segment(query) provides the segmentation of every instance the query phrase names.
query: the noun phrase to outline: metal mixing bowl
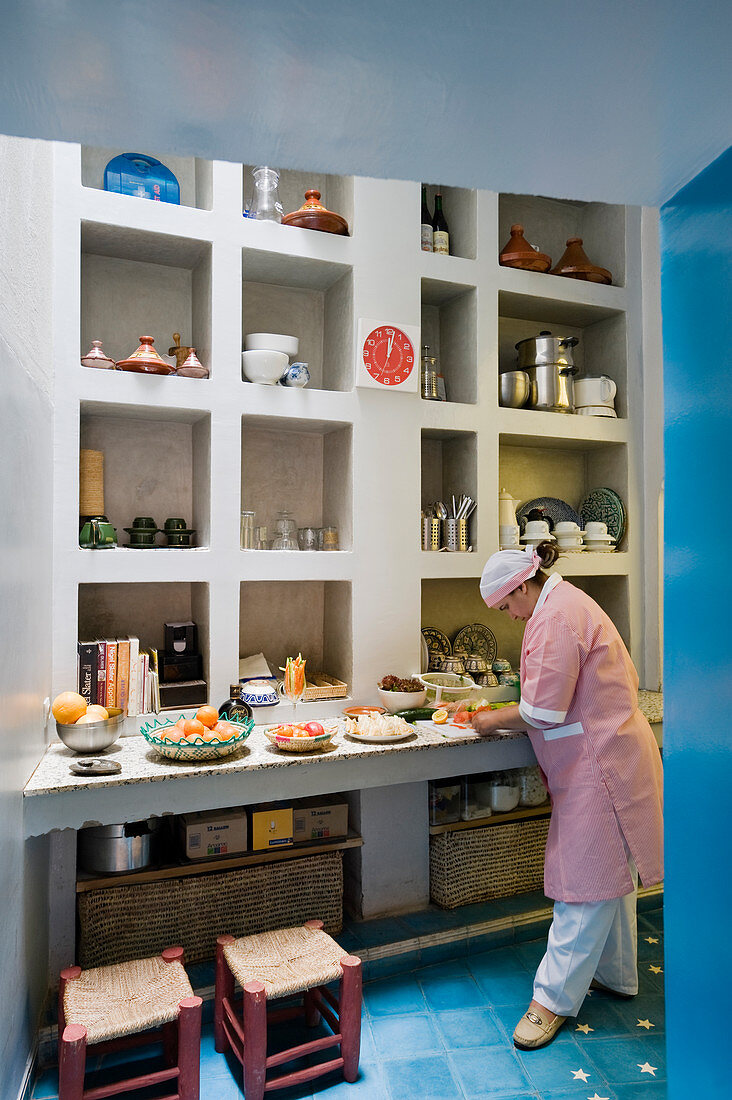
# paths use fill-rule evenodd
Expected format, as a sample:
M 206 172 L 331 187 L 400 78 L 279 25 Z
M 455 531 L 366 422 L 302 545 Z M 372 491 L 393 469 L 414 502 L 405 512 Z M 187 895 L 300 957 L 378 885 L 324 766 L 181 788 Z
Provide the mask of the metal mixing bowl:
M 120 735 L 123 721 L 125 716 L 122 710 L 118 708 L 107 708 L 110 718 L 96 722 L 77 724 L 64 724 L 56 722 L 57 735 L 65 745 L 77 753 L 94 753 L 107 748 L 116 742 Z
M 530 391 L 530 382 L 529 375 L 524 371 L 516 370 L 502 373 L 499 378 L 500 405 L 504 407 L 519 408 L 526 404 Z

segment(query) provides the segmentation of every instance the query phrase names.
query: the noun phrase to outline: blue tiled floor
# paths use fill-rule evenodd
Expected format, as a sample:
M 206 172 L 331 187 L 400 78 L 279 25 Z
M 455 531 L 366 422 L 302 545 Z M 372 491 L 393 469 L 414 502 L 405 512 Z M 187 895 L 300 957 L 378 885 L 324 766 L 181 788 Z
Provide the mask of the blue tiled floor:
M 279 1100 L 348 1100 L 481 1100 L 661 1100 L 666 1096 L 665 1075 L 663 973 L 655 974 L 649 967 L 663 968 L 663 922 L 661 910 L 639 914 L 639 997 L 624 1002 L 596 993 L 587 998 L 577 1019 L 566 1023 L 551 1046 L 532 1052 L 517 1051 L 510 1040 L 513 1028 L 530 1000 L 533 971 L 543 952 L 544 940 L 527 941 L 365 982 L 361 1062 L 358 1082 L 350 1086 L 334 1075 L 307 1086 L 277 1092 Z M 214 1051 L 211 1024 L 204 1025 L 201 1056 L 202 1077 L 201 1100 L 242 1100 L 236 1064 Z M 387 942 L 396 928 L 429 928 L 429 921 L 417 917 L 387 922 L 367 933 L 375 944 Z M 32 1100 L 57 1098 L 56 1070 L 43 1073 L 36 1082 Z M 114 1072 L 102 1059 L 99 1083 Z

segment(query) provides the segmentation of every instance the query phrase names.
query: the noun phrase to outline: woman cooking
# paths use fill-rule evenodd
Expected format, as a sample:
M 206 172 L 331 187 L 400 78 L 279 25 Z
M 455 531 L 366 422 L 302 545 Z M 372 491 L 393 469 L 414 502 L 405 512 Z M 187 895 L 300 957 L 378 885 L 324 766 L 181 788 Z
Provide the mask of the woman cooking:
M 479 587 L 485 604 L 526 622 L 521 653 L 521 701 L 517 706 L 477 713 L 472 724 L 481 735 L 504 729 L 526 729 L 552 798 L 552 813 L 545 854 L 545 894 L 555 900 L 547 950 L 535 976 L 532 1002 L 514 1030 L 515 1046 L 531 1050 L 549 1043 L 568 1016 L 576 1016 L 590 986 L 626 998 L 638 991 L 636 909 L 638 875 L 645 887 L 662 881 L 662 770 L 659 750 L 651 730 L 637 703 L 638 677 L 621 637 L 608 616 L 589 596 L 557 575 L 547 575 L 539 567 L 553 565 L 559 553 L 553 543 L 543 542 L 535 549 L 499 551 L 486 562 Z

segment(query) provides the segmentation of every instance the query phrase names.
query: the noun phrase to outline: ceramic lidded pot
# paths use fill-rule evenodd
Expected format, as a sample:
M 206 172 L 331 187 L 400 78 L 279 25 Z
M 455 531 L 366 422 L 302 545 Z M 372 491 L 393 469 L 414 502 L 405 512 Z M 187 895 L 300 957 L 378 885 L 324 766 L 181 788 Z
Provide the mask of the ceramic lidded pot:
M 117 362 L 117 369 L 133 372 L 166 375 L 174 373 L 175 368 L 172 364 L 165 362 L 154 348 L 154 338 L 150 336 L 141 336 L 139 348 L 126 359 Z
M 310 373 L 307 364 L 302 362 L 294 362 L 286 368 L 280 380 L 280 385 L 292 388 L 303 388 L 310 380 Z
M 465 657 L 463 662 L 465 671 L 470 674 L 480 674 L 488 671 L 488 665 L 486 659 L 478 654 L 470 654 Z
M 551 266 L 551 257 L 541 252 L 527 241 L 524 237 L 524 227 L 517 222 L 510 227 L 510 239 L 499 254 L 499 265 L 544 273 L 548 271 Z
M 198 358 L 194 347 L 190 347 L 188 355 L 182 365 L 177 368 L 176 373 L 178 376 L 194 378 L 209 378 L 209 370 L 202 364 Z
M 612 284 L 612 275 L 608 270 L 592 264 L 583 249 L 583 239 L 579 237 L 571 237 L 567 239 L 565 252 L 550 273 L 555 275 L 604 284 Z
M 100 369 L 115 369 L 116 365 L 114 360 L 104 354 L 102 347 L 102 341 L 93 339 L 91 348 L 86 355 L 81 357 L 81 365 L 88 367 L 92 367 Z
M 154 547 L 158 529 L 155 520 L 151 517 L 135 517 L 132 527 L 123 528 L 130 536 L 129 546 L 135 548 L 146 548 Z
M 442 656 L 439 665 L 439 671 L 462 675 L 466 672 L 463 657 L 456 655 L 450 656 Z
M 318 190 L 313 189 L 305 191 L 305 203 L 298 209 L 289 213 L 282 218 L 282 224 L 343 235 L 348 235 L 348 223 L 342 216 L 325 208 L 320 201 L 321 194 Z

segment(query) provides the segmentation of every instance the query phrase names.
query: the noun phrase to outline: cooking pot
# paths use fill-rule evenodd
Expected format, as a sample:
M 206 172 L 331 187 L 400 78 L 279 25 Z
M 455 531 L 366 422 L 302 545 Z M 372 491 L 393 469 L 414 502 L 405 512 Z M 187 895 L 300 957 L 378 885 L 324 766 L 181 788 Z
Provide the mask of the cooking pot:
M 78 863 L 84 870 L 108 874 L 115 874 L 143 868 L 149 865 L 153 855 L 151 845 L 160 825 L 158 820 L 150 818 L 146 820 L 105 826 L 92 826 L 80 830 L 78 836 Z
M 564 366 L 552 363 L 552 364 L 537 365 L 525 368 L 530 380 L 530 391 L 526 407 L 539 410 L 569 413 L 574 413 L 574 386 L 573 377 L 577 369 L 573 366 Z
M 554 337 L 550 331 L 544 330 L 536 337 L 529 338 L 519 341 L 515 346 L 518 353 L 518 365 L 520 369 L 525 370 L 534 366 L 553 364 L 568 367 L 573 367 L 572 348 L 578 344 L 578 338 L 574 336 L 564 337 Z

